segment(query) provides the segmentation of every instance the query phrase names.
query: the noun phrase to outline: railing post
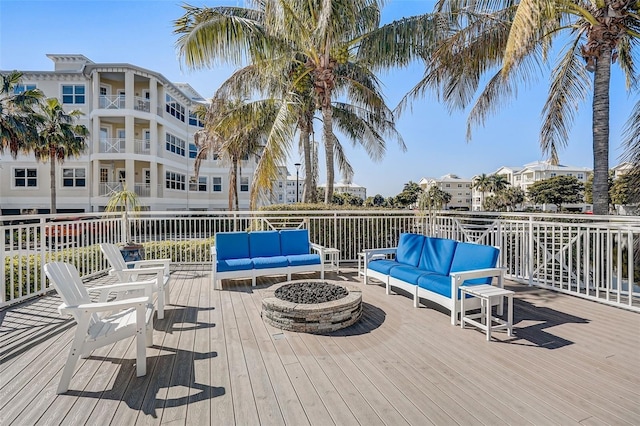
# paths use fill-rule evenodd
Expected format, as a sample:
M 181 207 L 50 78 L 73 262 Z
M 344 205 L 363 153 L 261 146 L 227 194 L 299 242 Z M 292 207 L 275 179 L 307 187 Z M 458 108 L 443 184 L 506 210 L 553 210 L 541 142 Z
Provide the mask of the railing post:
M 330 247 L 338 248 L 339 246 L 337 245 L 338 231 L 338 221 L 337 212 L 334 212 L 334 233 L 333 240 L 334 238 L 333 245 Z
M 8 280 L 6 280 L 5 263 L 5 246 L 6 246 L 5 242 L 5 238 L 7 230 L 4 226 L 0 226 L 0 228 L 2 235 L 2 243 L 0 246 L 0 283 L 2 283 L 0 290 L 0 303 L 2 304 L 6 302 L 6 287 L 8 283 Z
M 43 290 L 46 288 L 46 277 L 43 272 L 43 268 L 45 264 L 46 258 L 45 254 L 47 249 L 48 249 L 45 245 L 46 234 L 45 233 L 45 219 L 41 217 L 40 220 L 40 242 L 39 247 L 40 263 L 41 267 L 39 272 L 40 274 L 40 289 Z M 54 238 L 52 235 L 50 239 Z
M 533 216 L 529 215 L 529 230 L 528 253 L 528 285 L 531 286 L 533 285 L 533 275 L 534 253 L 534 237 L 533 226 L 534 222 L 533 220 Z

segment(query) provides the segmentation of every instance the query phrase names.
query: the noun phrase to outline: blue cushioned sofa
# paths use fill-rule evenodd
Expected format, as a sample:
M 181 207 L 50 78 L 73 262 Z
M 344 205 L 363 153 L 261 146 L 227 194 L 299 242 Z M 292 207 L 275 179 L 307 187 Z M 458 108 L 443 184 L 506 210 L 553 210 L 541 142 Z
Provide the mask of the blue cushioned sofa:
M 414 306 L 418 307 L 420 298 L 427 299 L 451 310 L 451 324 L 456 325 L 460 308 L 460 295 L 459 286 L 464 285 L 492 284 L 493 278 L 497 278 L 495 285 L 503 287 L 504 270 L 497 267 L 500 252 L 497 247 L 455 241 L 450 239 L 427 237 L 417 234 L 401 234 L 398 247 L 392 248 L 365 250 L 365 271 L 364 282 L 368 284 L 368 278 L 375 278 L 386 284 L 386 290 L 388 295 L 393 287 L 400 288 L 411 293 L 414 300 Z M 471 298 L 468 302 L 465 298 L 465 308 L 480 307 L 479 298 Z M 391 258 L 380 258 L 379 254 L 384 254 Z M 499 314 L 502 310 L 502 304 L 499 303 Z
M 277 231 L 229 232 L 220 232 L 215 235 L 215 246 L 211 247 L 212 263 L 212 278 L 215 289 L 222 289 L 221 280 L 231 278 L 252 278 L 252 286 L 256 286 L 256 276 L 279 275 L 286 275 L 289 281 L 292 273 L 309 272 L 319 271 L 322 279 L 324 278 L 324 247 L 316 244 L 310 243 L 308 229 L 290 229 Z

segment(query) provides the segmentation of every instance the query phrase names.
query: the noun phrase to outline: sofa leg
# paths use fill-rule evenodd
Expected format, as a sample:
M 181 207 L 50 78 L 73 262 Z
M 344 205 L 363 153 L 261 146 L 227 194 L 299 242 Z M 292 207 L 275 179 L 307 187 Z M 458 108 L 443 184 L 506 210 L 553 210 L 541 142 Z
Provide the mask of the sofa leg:
M 386 294 L 389 295 L 391 294 L 390 284 L 387 281 L 386 286 Z
M 419 308 L 419 297 L 416 290 L 416 293 L 414 294 L 414 298 L 413 302 L 414 308 Z

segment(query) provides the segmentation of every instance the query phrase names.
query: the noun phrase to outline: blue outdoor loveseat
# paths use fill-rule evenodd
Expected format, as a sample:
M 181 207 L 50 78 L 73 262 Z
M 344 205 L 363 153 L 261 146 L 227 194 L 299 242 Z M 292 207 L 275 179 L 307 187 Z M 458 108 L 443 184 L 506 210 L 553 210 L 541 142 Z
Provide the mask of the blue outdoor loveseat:
M 316 244 L 310 243 L 308 229 L 288 229 L 277 231 L 227 232 L 220 232 L 215 234 L 215 245 L 211 247 L 212 263 L 212 279 L 215 289 L 222 289 L 222 279 L 237 278 L 252 278 L 252 286 L 256 286 L 256 276 L 287 275 L 287 280 L 291 279 L 291 273 L 313 272 L 320 271 L 320 279 L 324 279 L 324 247 Z
M 492 284 L 493 278 L 497 278 L 496 286 L 503 288 L 504 269 L 497 267 L 500 252 L 497 247 L 477 244 L 459 242 L 449 239 L 426 237 L 421 234 L 400 234 L 399 247 L 365 250 L 365 271 L 364 282 L 368 284 L 368 278 L 375 278 L 385 283 L 388 295 L 393 286 L 407 291 L 413 296 L 414 307 L 418 307 L 420 298 L 429 300 L 451 310 L 451 325 L 457 324 L 460 307 L 460 285 Z M 480 298 L 465 299 L 465 308 L 471 309 L 480 307 Z M 498 313 L 502 314 L 502 302 L 499 303 Z M 392 256 L 392 259 L 384 258 L 380 255 Z

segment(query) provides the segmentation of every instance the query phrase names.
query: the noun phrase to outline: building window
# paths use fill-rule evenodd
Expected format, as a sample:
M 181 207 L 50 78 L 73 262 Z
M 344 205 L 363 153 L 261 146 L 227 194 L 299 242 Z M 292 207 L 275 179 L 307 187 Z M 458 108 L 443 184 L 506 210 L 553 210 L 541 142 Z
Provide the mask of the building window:
M 207 177 L 201 176 L 199 176 L 197 182 L 195 181 L 195 177 L 190 178 L 189 190 L 193 192 L 206 192 L 207 190 Z
M 215 192 L 222 192 L 222 178 L 220 177 L 213 177 L 212 180 L 212 191 Z
M 63 187 L 86 187 L 86 170 L 83 168 L 63 168 Z
M 19 94 L 24 92 L 28 90 L 35 90 L 37 85 L 33 84 L 16 84 L 13 89 L 13 93 L 15 94 Z
M 85 85 L 62 85 L 62 98 L 63 104 L 85 104 Z
M 249 190 L 249 178 L 247 177 L 241 177 L 240 180 L 240 191 L 243 192 L 248 192 Z
M 185 183 L 186 179 L 185 175 L 179 173 L 167 171 L 165 175 L 165 187 L 168 189 L 172 189 L 184 191 L 185 189 Z
M 458 184 L 458 188 L 461 188 L 462 186 L 462 184 Z
M 580 173 L 577 174 L 577 179 L 580 180 L 584 180 L 584 174 Z
M 186 142 L 183 140 L 169 133 L 166 133 L 166 150 L 168 151 L 184 157 L 185 155 L 185 150 Z
M 37 169 L 33 168 L 21 168 L 17 169 L 14 169 L 14 187 L 30 187 L 34 188 L 37 187 Z
M 202 128 L 204 127 L 204 123 L 198 118 L 194 112 L 189 112 L 189 125 L 196 126 Z
M 185 121 L 185 107 L 174 99 L 174 98 L 167 94 L 166 97 L 166 112 L 183 122 Z
M 553 172 L 549 175 L 552 177 L 556 177 L 556 173 L 554 172 Z
M 189 158 L 194 159 L 197 157 L 198 150 L 197 149 L 196 145 L 190 143 L 189 146 Z

